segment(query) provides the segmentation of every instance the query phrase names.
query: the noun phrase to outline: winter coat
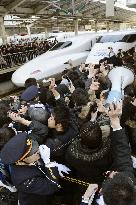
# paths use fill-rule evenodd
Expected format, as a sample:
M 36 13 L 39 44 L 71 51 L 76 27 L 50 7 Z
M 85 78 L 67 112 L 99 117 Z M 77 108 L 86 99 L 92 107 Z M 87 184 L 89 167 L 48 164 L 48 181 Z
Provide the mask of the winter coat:
M 77 176 L 82 180 L 87 181 L 91 183 L 101 183 L 103 180 L 103 175 L 102 177 L 103 172 L 107 171 L 109 168 L 112 162 L 111 158 L 110 145 L 110 137 L 109 137 L 106 132 L 103 137 L 103 141 L 102 146 L 97 149 L 94 150 L 90 149 L 85 146 L 81 144 L 81 140 L 80 139 L 76 139 L 69 147 L 66 154 L 66 162 L 68 165 L 69 166 L 75 169 Z
M 124 127 L 125 127 L 127 121 L 130 120 L 135 120 L 136 116 L 135 112 L 136 114 L 136 108 L 133 104 L 129 102 L 130 103 L 125 104 L 123 107 L 121 119 L 121 126 Z
M 125 129 L 121 129 L 114 132 L 113 133 L 111 136 L 112 151 L 112 155 L 113 161 L 112 170 L 116 171 L 121 172 L 128 177 L 129 177 L 135 182 L 134 172 L 133 167 L 133 165 L 131 157 L 131 152 L 130 147 L 129 145 L 127 136 L 125 132 Z
M 20 205 L 51 205 L 51 196 L 54 192 L 58 190 L 58 185 L 52 182 L 53 181 L 57 183 L 58 183 L 58 179 L 56 177 L 56 179 L 52 176 L 55 175 L 55 177 L 58 173 L 57 170 L 52 169 L 51 172 L 49 169 L 42 165 L 43 166 L 40 166 L 45 173 L 47 175 L 45 176 L 37 167 L 33 166 L 22 166 L 12 165 L 11 168 L 11 178 L 13 183 L 17 189 L 18 191 L 18 197 Z
M 120 129 L 122 130 L 119 130 L 112 132 L 111 139 L 111 149 L 113 161 L 112 168 L 112 170 L 116 171 L 121 172 L 126 176 L 131 178 L 133 181 L 135 185 L 136 183 L 134 175 L 133 166 L 131 157 L 130 148 L 128 141 L 127 135 L 125 133 L 125 129 Z M 83 203 L 83 202 L 79 205 L 87 205 L 87 203 Z M 94 201 L 93 204 L 98 205 L 96 201 Z

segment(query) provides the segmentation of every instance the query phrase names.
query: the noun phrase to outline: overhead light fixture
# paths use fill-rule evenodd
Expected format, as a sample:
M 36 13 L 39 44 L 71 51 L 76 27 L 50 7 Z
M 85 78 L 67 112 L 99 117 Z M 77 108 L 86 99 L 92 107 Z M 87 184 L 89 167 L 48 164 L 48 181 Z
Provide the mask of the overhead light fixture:
M 68 19 L 66 20 L 73 21 L 73 19 L 72 19 Z

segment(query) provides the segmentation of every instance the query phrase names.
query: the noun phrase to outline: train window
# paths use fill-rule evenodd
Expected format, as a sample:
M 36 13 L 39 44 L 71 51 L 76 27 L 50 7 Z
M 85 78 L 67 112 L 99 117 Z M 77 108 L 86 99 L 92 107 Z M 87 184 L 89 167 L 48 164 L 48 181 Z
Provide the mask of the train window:
M 65 42 L 63 45 L 62 45 L 60 49 L 62 49 L 68 47 L 72 45 L 72 42 L 70 41 Z
M 53 46 L 50 50 L 51 51 L 60 49 L 61 47 L 65 42 L 59 42 Z
M 100 36 L 97 41 L 97 43 L 101 43 L 110 42 L 121 42 L 124 36 L 125 35 L 106 35 L 104 36 Z
M 102 37 L 103 36 L 100 36 L 96 38 L 96 43 L 100 43 L 100 41 Z
M 50 51 L 62 49 L 70 46 L 71 44 L 72 46 L 72 42 L 71 41 L 68 41 L 64 42 L 59 42 L 50 49 Z
M 49 37 L 47 38 L 49 39 L 58 37 L 56 36 L 51 36 Z
M 114 42 L 126 42 L 131 43 L 135 41 L 136 41 L 136 34 L 123 35 L 119 34 L 121 35 L 110 35 L 100 36 L 97 41 L 97 43 Z
M 136 34 L 132 34 L 128 36 L 128 40 L 127 41 L 128 43 L 132 43 L 136 41 Z

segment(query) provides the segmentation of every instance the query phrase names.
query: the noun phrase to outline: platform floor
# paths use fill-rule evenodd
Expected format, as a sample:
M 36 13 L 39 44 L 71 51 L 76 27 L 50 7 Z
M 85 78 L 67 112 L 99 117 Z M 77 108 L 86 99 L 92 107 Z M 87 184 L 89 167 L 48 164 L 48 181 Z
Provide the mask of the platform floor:
M 19 66 L 15 66 L 15 67 L 3 69 L 0 70 L 0 75 L 1 75 L 12 72 L 13 71 L 17 70 Z

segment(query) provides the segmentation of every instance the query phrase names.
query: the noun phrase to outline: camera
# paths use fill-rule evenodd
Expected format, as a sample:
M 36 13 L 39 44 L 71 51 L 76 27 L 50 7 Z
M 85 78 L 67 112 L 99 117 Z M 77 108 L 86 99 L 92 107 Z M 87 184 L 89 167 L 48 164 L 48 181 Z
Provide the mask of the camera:
M 95 103 L 91 105 L 91 112 L 95 113 L 97 110 L 97 103 L 95 101 Z

